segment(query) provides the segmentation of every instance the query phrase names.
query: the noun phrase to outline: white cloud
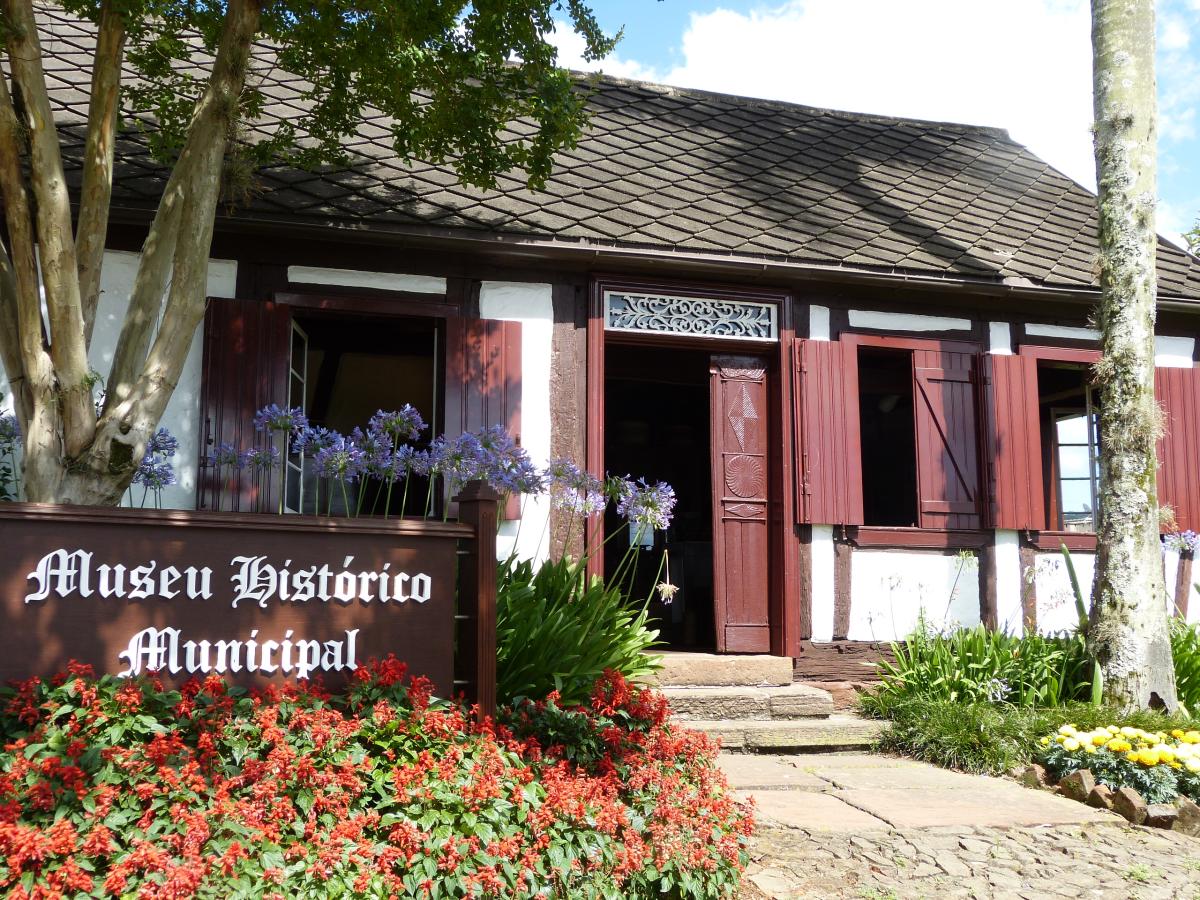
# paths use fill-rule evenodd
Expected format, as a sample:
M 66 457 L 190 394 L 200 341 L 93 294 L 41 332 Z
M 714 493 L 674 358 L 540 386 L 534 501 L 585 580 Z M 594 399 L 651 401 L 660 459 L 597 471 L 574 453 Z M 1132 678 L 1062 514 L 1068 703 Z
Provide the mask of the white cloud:
M 1190 34 L 1185 23 L 1179 17 L 1163 17 L 1160 29 L 1161 33 L 1159 46 L 1168 51 L 1185 49 L 1190 44 Z
M 793 0 L 744 14 L 723 9 L 693 16 L 681 43 L 683 64 L 661 72 L 626 60 L 604 61 L 604 71 L 689 87 L 782 100 L 837 109 L 998 126 L 1075 179 L 1089 185 L 1095 183 L 1091 143 L 1091 53 L 1088 9 L 1085 0 L 907 0 Z
M 638 80 L 654 81 L 659 80 L 657 74 L 652 68 L 644 66 L 636 62 L 623 60 L 619 54 L 614 54 L 599 62 L 585 60 L 584 55 L 586 44 L 585 39 L 568 25 L 557 23 L 551 39 L 557 50 L 559 66 L 580 71 L 601 71 L 608 75 Z

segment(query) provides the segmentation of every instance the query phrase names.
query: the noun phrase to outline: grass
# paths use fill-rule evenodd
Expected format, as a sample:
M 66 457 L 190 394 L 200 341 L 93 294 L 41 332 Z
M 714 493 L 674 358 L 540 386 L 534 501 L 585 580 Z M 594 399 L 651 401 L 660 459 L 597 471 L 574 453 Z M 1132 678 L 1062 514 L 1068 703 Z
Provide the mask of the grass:
M 1002 775 L 1031 763 L 1039 737 L 1054 732 L 1063 723 L 1071 723 L 1082 729 L 1117 723 L 1153 731 L 1198 727 L 1195 720 L 1181 715 L 1171 716 L 1156 712 L 1121 713 L 1113 709 L 1078 703 L 1052 708 L 1018 707 L 1005 704 L 967 703 L 941 700 L 911 699 L 882 705 L 868 694 L 861 702 L 865 714 L 892 720 L 877 742 L 877 750 L 899 754 L 945 767 L 978 774 Z

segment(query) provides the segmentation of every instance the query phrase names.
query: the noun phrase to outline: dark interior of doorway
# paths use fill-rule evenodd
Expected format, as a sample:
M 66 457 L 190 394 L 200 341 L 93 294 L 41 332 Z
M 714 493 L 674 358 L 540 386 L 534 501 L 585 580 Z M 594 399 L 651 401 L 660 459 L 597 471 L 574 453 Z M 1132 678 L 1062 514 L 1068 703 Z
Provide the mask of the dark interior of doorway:
M 655 534 L 654 549 L 638 551 L 632 577 L 632 596 L 640 600 L 653 593 L 664 549 L 668 554 L 671 582 L 680 588 L 670 605 L 662 603 L 655 592 L 649 608 L 664 643 L 675 649 L 712 650 L 715 646 L 712 541 L 712 495 L 710 447 L 709 354 L 705 351 L 610 345 L 605 354 L 605 468 L 610 474 L 643 477 L 651 483 L 661 480 L 671 484 L 678 498 L 673 521 L 667 532 Z M 611 579 L 628 552 L 629 540 L 626 524 L 610 510 L 606 523 L 605 574 Z

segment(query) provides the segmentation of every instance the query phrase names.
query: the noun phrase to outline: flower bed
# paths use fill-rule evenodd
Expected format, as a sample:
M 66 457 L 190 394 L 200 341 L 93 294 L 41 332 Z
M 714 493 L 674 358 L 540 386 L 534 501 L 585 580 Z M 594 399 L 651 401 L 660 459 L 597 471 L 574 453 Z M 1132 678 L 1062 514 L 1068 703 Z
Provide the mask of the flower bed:
M 365 668 L 343 696 L 330 697 L 317 688 L 284 688 L 247 696 L 214 677 L 168 692 L 153 680 L 97 679 L 79 666 L 45 684 L 35 679 L 5 691 L 0 717 L 6 746 L 0 754 L 0 888 L 13 898 L 114 895 L 156 898 L 213 897 L 520 897 L 726 897 L 735 895 L 751 818 L 727 793 L 708 738 L 668 726 L 665 699 L 610 672 L 598 683 L 588 706 L 562 710 L 553 697 L 503 712 L 499 721 L 476 725 L 459 705 L 431 705 L 426 681 L 404 679 L 404 666 L 391 659 Z
M 1200 797 L 1200 731 L 1175 729 L 1170 732 L 1149 732 L 1135 727 L 1110 725 L 1082 732 L 1072 724 L 1065 724 L 1055 734 L 1042 737 L 1040 759 L 1053 779 L 1057 781 L 1075 771 L 1088 769 L 1096 781 L 1114 791 L 1124 787 L 1133 788 L 1149 803 L 1167 803 L 1182 795 L 1194 800 Z

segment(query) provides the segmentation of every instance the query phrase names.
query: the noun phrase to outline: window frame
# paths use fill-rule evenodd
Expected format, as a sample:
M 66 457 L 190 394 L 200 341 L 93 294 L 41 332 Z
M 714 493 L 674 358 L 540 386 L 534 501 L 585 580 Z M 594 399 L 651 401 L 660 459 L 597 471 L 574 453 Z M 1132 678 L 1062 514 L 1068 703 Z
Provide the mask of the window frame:
M 981 393 L 982 381 L 980 369 L 983 347 L 980 341 L 959 339 L 919 338 L 902 335 L 843 332 L 835 338 L 846 346 L 853 355 L 853 394 L 856 399 L 860 396 L 858 384 L 858 351 L 862 347 L 918 352 L 962 353 L 971 357 L 976 379 L 972 397 L 975 419 L 972 435 L 977 466 L 975 490 L 979 499 L 977 514 L 980 525 L 976 528 L 950 528 L 920 525 L 910 527 L 857 524 L 853 530 L 854 539 L 862 546 L 945 547 L 974 545 L 971 535 L 988 533 L 986 502 L 986 460 L 983 454 L 986 439 L 984 427 L 986 409 Z M 918 493 L 918 519 L 922 517 L 919 494 L 922 475 L 920 454 L 918 449 L 915 489 Z M 861 481 L 861 443 L 855 448 L 857 477 Z M 914 393 L 914 416 L 917 399 Z M 857 407 L 854 414 L 861 415 Z M 913 359 L 914 373 L 917 366 Z
M 1040 549 L 1058 550 L 1062 545 L 1073 551 L 1090 551 L 1096 549 L 1096 536 L 1094 532 L 1065 531 L 1050 528 L 1051 509 L 1046 506 L 1044 528 L 1033 532 L 1030 536 L 1033 543 Z M 1099 362 L 1102 351 L 1093 348 L 1061 347 L 1031 344 L 1023 344 L 1016 350 L 1019 356 L 1035 361 L 1068 362 L 1079 363 L 1089 366 Z M 1039 431 L 1036 436 L 1040 448 L 1045 448 Z M 1055 508 L 1054 513 L 1056 526 L 1058 512 Z

